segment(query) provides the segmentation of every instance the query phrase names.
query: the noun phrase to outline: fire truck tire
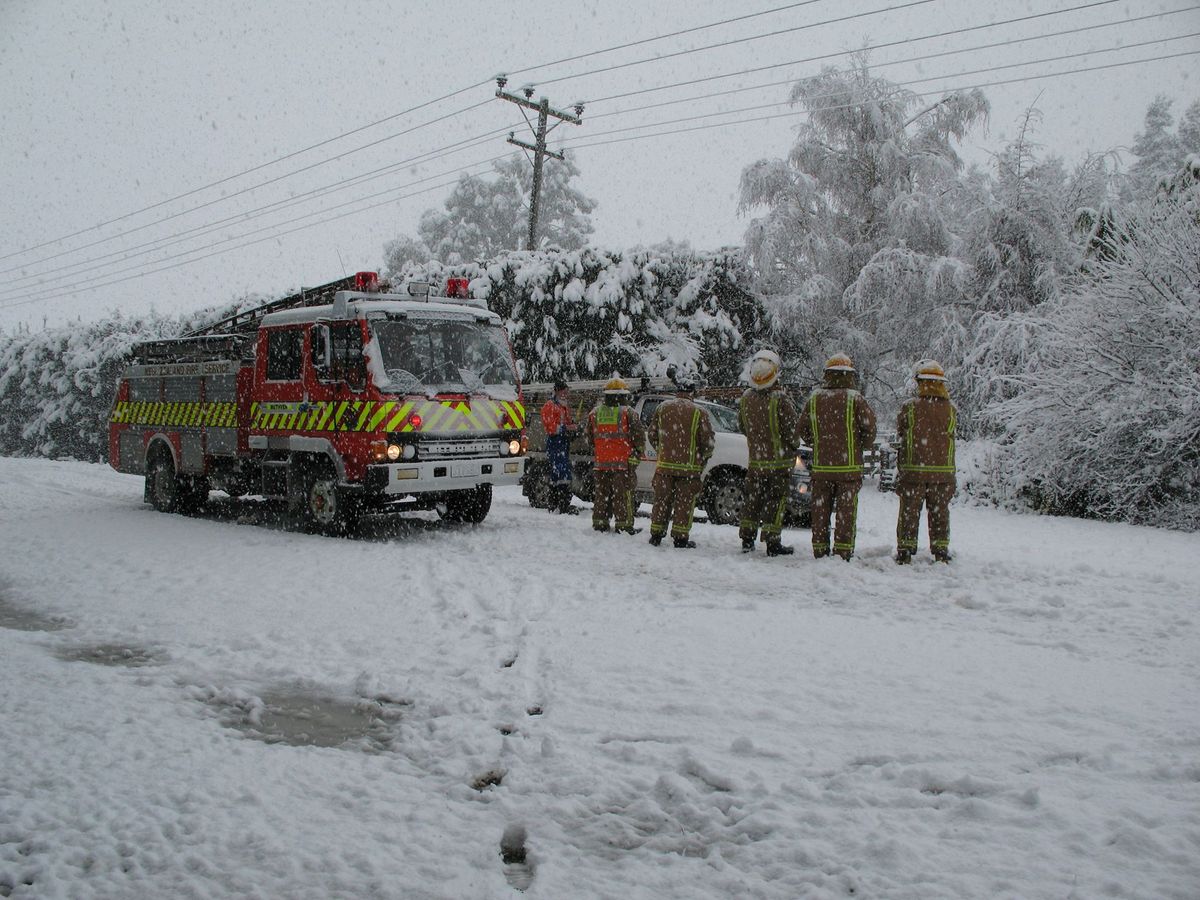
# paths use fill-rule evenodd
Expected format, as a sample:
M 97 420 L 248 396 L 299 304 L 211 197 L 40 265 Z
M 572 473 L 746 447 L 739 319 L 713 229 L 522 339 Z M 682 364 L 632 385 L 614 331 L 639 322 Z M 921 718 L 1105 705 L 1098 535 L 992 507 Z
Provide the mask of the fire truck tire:
M 161 512 L 175 512 L 180 510 L 180 486 L 170 454 L 163 449 L 154 450 L 147 464 L 145 494 L 154 509 Z
M 471 489 L 452 492 L 446 495 L 445 504 L 438 507 L 439 516 L 447 521 L 469 524 L 479 524 L 483 522 L 490 510 L 492 499 L 492 486 L 488 483 Z
M 326 461 L 306 461 L 302 464 L 302 494 L 298 499 L 298 510 L 302 524 L 308 529 L 322 533 L 331 534 L 345 533 L 355 521 L 357 508 L 339 487 L 338 481 L 331 465 Z

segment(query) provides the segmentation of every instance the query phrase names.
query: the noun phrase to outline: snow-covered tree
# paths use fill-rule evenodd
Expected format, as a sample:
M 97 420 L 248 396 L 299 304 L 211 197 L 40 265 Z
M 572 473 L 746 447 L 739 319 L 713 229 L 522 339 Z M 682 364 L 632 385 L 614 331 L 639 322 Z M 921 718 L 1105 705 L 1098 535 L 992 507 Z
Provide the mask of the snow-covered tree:
M 1200 155 L 1200 98 L 1191 103 L 1181 118 L 1177 134 L 1180 149 L 1184 155 L 1191 154 Z
M 888 394 L 900 391 L 913 358 L 929 354 L 928 338 L 936 311 L 957 294 L 961 272 L 953 254 L 956 238 L 949 214 L 961 164 L 952 144 L 987 117 L 988 103 L 979 90 L 949 95 L 932 104 L 920 104 L 918 96 L 870 72 L 864 57 L 857 57 L 848 69 L 827 67 L 819 75 L 796 82 L 790 98 L 808 114 L 787 159 L 763 159 L 742 170 L 741 210 L 766 210 L 751 222 L 746 234 L 747 248 L 776 318 L 778 344 L 788 352 L 797 353 L 809 379 L 814 378 L 825 354 L 838 347 L 851 348 L 866 379 Z M 906 333 L 923 337 L 914 343 L 897 339 L 900 309 L 906 317 Z
M 1009 317 L 1005 327 L 1022 329 L 1032 347 L 1028 370 L 1006 376 L 1018 391 L 988 411 L 998 421 L 1005 421 L 1013 474 L 1012 491 L 1049 510 L 1193 529 L 1200 528 L 1200 215 L 1196 201 L 1200 191 L 1200 171 L 1180 173 L 1178 192 L 1127 210 L 1108 249 L 1063 295 L 1031 312 Z
M 516 155 L 494 163 L 492 177 L 463 175 L 446 200 L 443 209 L 429 209 L 421 216 L 417 238 L 403 235 L 385 245 L 386 272 L 397 276 L 406 266 L 434 259 L 450 264 L 495 258 L 501 253 L 524 247 L 527 240 L 530 192 L 532 188 L 532 168 L 524 157 Z M 593 229 L 589 218 L 596 205 L 572 183 L 581 174 L 569 152 L 564 161 L 550 160 L 544 167 L 539 203 L 539 243 L 574 250 L 584 246 Z
M 1150 197 L 1155 193 L 1161 179 L 1174 173 L 1182 162 L 1183 152 L 1179 138 L 1172 131 L 1174 120 L 1170 111 L 1173 101 L 1161 93 L 1155 97 L 1146 110 L 1143 130 L 1135 136 L 1132 151 L 1136 159 L 1128 171 L 1135 197 Z
M 965 217 L 960 253 L 968 272 L 961 302 L 945 308 L 941 330 L 942 355 L 955 371 L 962 432 L 969 435 L 985 424 L 978 416 L 987 404 L 1012 396 L 1016 390 L 1005 375 L 1026 371 L 1030 363 L 1028 333 L 1014 316 L 1057 298 L 1065 280 L 1078 268 L 1081 251 L 1071 237 L 1081 216 L 1095 216 L 1107 193 L 1104 158 L 1091 157 L 1069 174 L 1058 158 L 1041 159 L 1032 136 L 1041 114 L 1032 107 L 1023 114 L 1017 137 L 994 156 L 995 176 L 973 195 L 974 206 Z

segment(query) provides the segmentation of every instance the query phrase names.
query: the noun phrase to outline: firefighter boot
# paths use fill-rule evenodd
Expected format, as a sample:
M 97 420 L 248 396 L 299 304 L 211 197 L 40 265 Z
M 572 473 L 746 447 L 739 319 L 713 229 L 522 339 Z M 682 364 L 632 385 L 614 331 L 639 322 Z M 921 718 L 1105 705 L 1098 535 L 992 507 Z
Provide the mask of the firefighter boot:
M 743 538 L 741 544 L 742 553 L 754 553 L 756 545 L 753 538 Z
M 633 535 L 641 533 L 642 529 L 631 525 L 615 528 L 614 530 L 618 533 L 623 533 Z
M 696 543 L 685 536 L 675 536 L 673 539 L 673 544 L 676 549 L 692 549 L 696 547 Z
M 649 539 L 649 543 L 653 546 L 660 546 L 662 542 L 663 538 L 663 534 L 652 533 Z
M 794 547 L 783 545 L 779 539 L 767 541 L 767 556 L 771 557 L 778 556 L 792 555 L 794 552 Z
M 935 562 L 947 563 L 947 564 L 951 562 L 953 557 L 947 549 L 940 549 L 932 551 Z
M 901 549 L 897 551 L 895 560 L 898 565 L 907 565 L 911 564 L 912 555 L 910 550 Z

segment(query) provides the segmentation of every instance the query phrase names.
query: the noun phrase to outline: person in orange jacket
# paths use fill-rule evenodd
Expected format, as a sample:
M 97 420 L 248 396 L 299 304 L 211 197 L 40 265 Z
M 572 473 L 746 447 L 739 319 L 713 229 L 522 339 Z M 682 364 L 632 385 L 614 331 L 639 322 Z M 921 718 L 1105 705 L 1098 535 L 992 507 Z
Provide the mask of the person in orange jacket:
M 578 427 L 573 420 L 569 406 L 569 387 L 563 380 L 557 380 L 554 385 L 553 395 L 542 407 L 541 416 L 546 436 L 546 449 L 550 470 L 551 490 L 549 512 L 564 514 L 577 514 L 578 510 L 571 504 L 572 490 L 572 470 L 569 451 L 570 440 L 578 433 Z
M 608 531 L 610 518 L 615 531 L 636 535 L 641 530 L 633 526 L 635 507 L 634 499 L 637 477 L 636 468 L 646 440 L 646 430 L 638 415 L 627 404 L 630 394 L 627 384 L 617 376 L 606 384 L 602 403 L 590 411 L 585 428 L 585 434 L 594 451 L 593 488 L 593 529 L 603 532 Z

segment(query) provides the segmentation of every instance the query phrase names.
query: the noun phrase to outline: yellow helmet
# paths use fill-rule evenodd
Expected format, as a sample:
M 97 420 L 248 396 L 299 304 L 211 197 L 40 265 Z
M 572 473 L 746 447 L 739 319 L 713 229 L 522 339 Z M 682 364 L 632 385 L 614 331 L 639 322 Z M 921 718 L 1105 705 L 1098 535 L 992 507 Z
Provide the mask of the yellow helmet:
M 749 370 L 750 380 L 754 387 L 763 390 L 772 386 L 777 380 L 781 367 L 781 360 L 775 352 L 768 350 L 762 350 L 757 353 L 751 361 Z
M 935 360 L 931 359 L 922 359 L 914 366 L 914 377 L 918 380 L 926 380 L 944 382 L 947 380 L 943 366 Z
M 621 395 L 630 393 L 627 383 L 619 377 L 614 377 L 606 383 L 604 390 L 604 394 L 609 395 Z
M 831 356 L 827 361 L 825 365 L 825 372 L 855 372 L 854 366 L 850 356 L 842 351 Z

